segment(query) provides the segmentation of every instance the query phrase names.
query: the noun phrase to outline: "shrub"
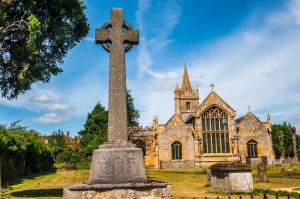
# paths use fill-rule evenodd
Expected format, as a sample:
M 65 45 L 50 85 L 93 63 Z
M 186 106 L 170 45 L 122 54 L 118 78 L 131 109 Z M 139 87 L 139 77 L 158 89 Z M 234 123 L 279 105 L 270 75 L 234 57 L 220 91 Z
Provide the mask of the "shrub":
M 9 189 L 3 189 L 2 187 L 0 194 L 0 199 L 12 199 L 12 197 Z

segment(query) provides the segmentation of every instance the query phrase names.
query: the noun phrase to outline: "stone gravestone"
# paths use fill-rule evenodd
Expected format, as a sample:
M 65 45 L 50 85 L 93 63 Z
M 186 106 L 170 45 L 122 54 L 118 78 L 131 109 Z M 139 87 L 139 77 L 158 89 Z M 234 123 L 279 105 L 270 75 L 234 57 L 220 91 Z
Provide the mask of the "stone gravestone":
M 268 180 L 267 176 L 267 172 L 266 165 L 261 163 L 262 164 L 258 164 L 257 169 L 257 177 L 259 182 L 267 182 Z
M 212 179 L 212 175 L 210 167 L 208 170 L 207 168 L 207 183 L 210 187 L 211 185 Z
M 288 162 L 286 163 L 290 165 L 292 162 L 292 158 L 290 157 L 288 157 L 286 162 Z
M 137 45 L 139 41 L 139 32 L 131 27 L 128 23 L 124 21 L 123 9 L 112 9 L 111 16 L 111 20 L 105 23 L 100 29 L 96 29 L 96 43 L 102 45 L 104 49 L 110 53 L 109 91 L 109 104 L 108 127 L 108 141 L 102 145 L 96 150 L 93 151 L 89 180 L 87 184 L 81 183 L 72 185 L 64 189 L 64 199 L 111 198 L 133 198 L 137 199 L 146 197 L 153 198 L 172 198 L 171 189 L 171 185 L 159 182 L 148 182 L 147 179 L 143 157 L 142 149 L 135 147 L 135 145 L 127 141 L 127 137 L 128 127 L 127 123 L 126 82 L 125 57 L 125 53 L 129 51 L 133 45 Z
M 293 163 L 297 163 L 299 162 L 298 155 L 297 143 L 296 128 L 294 127 L 292 128 L 293 140 L 293 147 L 294 155 L 293 160 L 292 158 Z

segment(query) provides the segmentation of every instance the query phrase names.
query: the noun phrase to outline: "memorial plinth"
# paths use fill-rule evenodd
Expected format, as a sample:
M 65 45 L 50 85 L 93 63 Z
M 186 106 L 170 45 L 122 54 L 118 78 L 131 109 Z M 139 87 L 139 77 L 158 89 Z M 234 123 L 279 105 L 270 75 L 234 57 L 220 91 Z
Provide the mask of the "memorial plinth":
M 131 182 L 135 183 L 142 182 L 146 182 L 147 180 L 143 158 L 142 149 L 135 147 L 132 143 L 128 143 L 124 144 L 124 143 L 118 145 L 115 143 L 106 143 L 100 146 L 98 150 L 94 150 L 93 153 L 89 178 L 89 184 L 104 183 L 127 183 Z
M 123 18 L 123 9 L 112 9 L 111 16 L 111 20 L 105 23 L 100 29 L 96 29 L 96 43 L 102 45 L 104 49 L 110 53 L 109 93 L 108 130 L 108 141 L 102 145 L 97 149 L 93 151 L 90 173 L 88 182 L 71 185 L 64 189 L 64 199 L 120 198 L 128 199 L 132 198 L 136 199 L 145 198 L 172 198 L 171 185 L 163 182 L 148 182 L 147 179 L 142 149 L 138 148 L 130 142 L 127 141 L 127 133 L 128 129 L 127 120 L 126 73 L 125 66 L 125 53 L 131 49 L 133 45 L 138 44 L 139 38 L 139 32 L 131 27 Z

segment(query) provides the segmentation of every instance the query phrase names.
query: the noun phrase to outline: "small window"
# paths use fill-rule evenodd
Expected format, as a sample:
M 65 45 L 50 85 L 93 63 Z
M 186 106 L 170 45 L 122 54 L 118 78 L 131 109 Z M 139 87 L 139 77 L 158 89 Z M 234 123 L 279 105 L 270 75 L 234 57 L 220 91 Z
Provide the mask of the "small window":
M 172 149 L 172 159 L 174 160 L 178 160 L 182 159 L 182 144 L 180 142 L 176 141 L 171 145 Z
M 257 153 L 257 142 L 255 140 L 251 140 L 247 143 L 248 153 L 248 157 L 251 158 L 256 158 L 258 154 Z
M 190 110 L 190 102 L 187 102 L 186 105 L 187 110 Z

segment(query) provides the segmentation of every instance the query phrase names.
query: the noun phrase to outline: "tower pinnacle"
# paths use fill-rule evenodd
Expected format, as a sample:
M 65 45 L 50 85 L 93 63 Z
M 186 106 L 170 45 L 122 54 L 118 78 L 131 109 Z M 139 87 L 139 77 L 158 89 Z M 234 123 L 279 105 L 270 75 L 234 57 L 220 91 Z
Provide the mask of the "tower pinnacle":
M 191 86 L 189 78 L 187 68 L 185 64 L 184 69 L 184 71 L 182 83 L 181 88 L 181 93 L 189 93 L 193 92 L 193 90 Z

